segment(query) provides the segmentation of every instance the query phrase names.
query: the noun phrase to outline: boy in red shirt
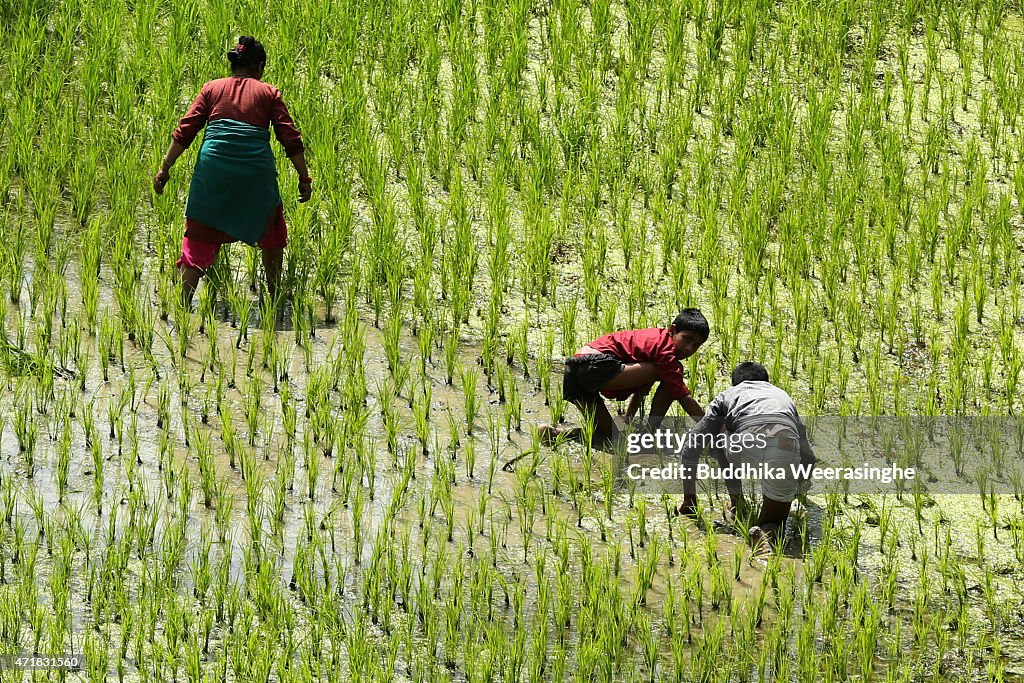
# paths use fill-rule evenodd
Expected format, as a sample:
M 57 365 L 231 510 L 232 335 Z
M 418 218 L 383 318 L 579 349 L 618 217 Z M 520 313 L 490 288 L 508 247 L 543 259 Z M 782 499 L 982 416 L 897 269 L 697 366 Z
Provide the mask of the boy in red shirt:
M 613 420 L 601 396 L 619 400 L 631 397 L 625 418 L 633 418 L 655 381 L 661 381 L 654 395 L 649 413 L 650 417 L 660 417 L 666 414 L 673 400 L 678 400 L 687 414 L 697 418 L 703 417 L 704 411 L 692 397 L 683 379 L 680 361 L 691 356 L 707 340 L 710 331 L 708 321 L 698 309 L 688 308 L 680 312 L 669 327 L 622 331 L 602 336 L 579 349 L 576 354 L 565 361 L 563 381 L 563 397 L 578 407 L 585 417 L 592 414 L 595 430 L 595 438 L 608 441 L 617 434 Z M 550 425 L 540 425 L 540 437 L 547 442 L 564 433 L 578 435 L 579 429 L 560 430 Z

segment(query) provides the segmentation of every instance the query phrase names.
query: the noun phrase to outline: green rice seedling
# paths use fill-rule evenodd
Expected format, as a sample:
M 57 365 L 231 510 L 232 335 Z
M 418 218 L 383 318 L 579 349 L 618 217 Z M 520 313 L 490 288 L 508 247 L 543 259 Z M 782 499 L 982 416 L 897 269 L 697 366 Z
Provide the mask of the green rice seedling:
M 433 319 L 428 319 L 419 326 L 416 331 L 418 354 L 420 362 L 420 375 L 425 377 L 427 364 L 431 362 L 431 358 L 433 350 L 435 330 L 435 324 Z
M 241 450 L 241 442 L 235 431 L 235 424 L 234 413 L 229 403 L 225 400 L 221 400 L 218 405 L 218 413 L 220 417 L 221 427 L 221 439 L 229 458 L 229 466 L 234 470 L 237 466 L 238 457 Z
M 255 344 L 249 344 L 246 354 L 246 375 L 252 378 L 256 367 L 256 354 L 257 348 Z
M 475 477 L 476 445 L 476 441 L 470 438 L 462 449 L 464 459 L 467 479 L 473 480 Z
M 273 495 L 269 505 L 269 516 L 271 527 L 270 534 L 275 537 L 281 542 L 283 551 L 283 536 L 288 485 L 287 474 L 283 468 L 278 468 L 275 475 L 275 480 L 272 493 Z
M 501 309 L 500 295 L 495 290 L 491 297 L 487 316 L 484 323 L 484 332 L 481 347 L 480 362 L 484 368 L 485 375 L 490 378 L 495 373 L 495 360 L 499 352 L 500 342 L 499 324 Z
M 298 418 L 296 409 L 292 399 L 288 385 L 284 385 L 280 394 L 281 399 L 280 402 L 282 414 L 282 424 L 286 440 L 284 450 L 289 453 L 293 450 L 296 438 Z
M 105 459 L 103 455 L 102 446 L 100 440 L 96 439 L 91 442 L 90 451 L 92 458 L 93 472 L 93 502 L 98 516 L 102 514 L 102 504 L 104 484 L 104 465 Z
M 227 534 L 234 502 L 234 495 L 228 490 L 228 480 L 223 478 L 217 481 L 217 487 L 215 497 L 215 507 L 214 514 L 218 535 L 218 543 L 223 547 L 227 541 Z M 186 486 L 186 481 L 182 481 L 182 486 Z
M 278 310 L 280 299 L 280 294 L 273 299 L 268 296 L 262 297 L 257 304 L 259 308 L 259 318 L 261 338 L 262 364 L 263 369 L 272 369 L 273 365 L 271 361 L 273 354 L 281 348 L 277 340 L 276 327 L 278 320 Z
M 312 296 L 312 292 L 305 288 L 300 288 L 293 291 L 292 298 L 293 313 L 292 318 L 295 345 L 301 347 L 307 355 L 309 347 L 308 340 L 315 338 L 316 330 L 315 311 Z
M 521 468 L 516 470 L 517 482 L 517 514 L 523 545 L 523 563 L 527 562 L 528 552 L 533 534 L 532 530 L 534 525 L 536 508 L 536 496 L 530 483 L 532 476 L 527 468 Z
M 375 500 L 376 488 L 375 490 L 376 472 L 376 443 L 372 438 L 369 442 L 365 452 L 356 451 L 359 456 L 361 470 L 364 475 L 364 486 L 367 491 L 371 501 Z M 452 479 L 454 482 L 454 473 L 452 473 Z
M 85 634 L 83 642 L 83 659 L 87 667 L 87 674 L 91 682 L 97 683 L 106 679 L 108 671 L 109 657 L 106 644 L 100 640 L 103 636 L 98 636 L 91 631 Z
M 130 402 L 130 397 L 126 391 L 122 391 L 119 395 L 116 401 L 112 400 L 108 401 L 107 406 L 108 436 L 111 440 L 115 439 L 123 423 L 123 415 Z
M 386 360 L 388 361 L 388 367 L 393 375 L 401 364 L 400 337 L 402 326 L 402 318 L 400 314 L 391 316 L 385 324 L 384 328 L 383 345 Z
M 443 345 L 445 369 L 445 381 L 447 385 L 451 385 L 455 371 L 459 364 L 458 359 L 459 327 L 457 323 L 452 327 Z
M 139 442 L 138 425 L 138 415 L 133 411 L 130 416 L 129 420 L 128 437 L 128 447 L 129 451 L 126 458 L 124 457 L 123 448 L 119 445 L 119 453 L 122 457 L 126 476 L 129 482 L 130 490 L 134 490 L 137 483 L 136 475 L 138 465 L 142 464 Z
M 638 579 L 634 604 L 638 606 L 646 604 L 647 598 L 647 594 L 653 584 L 654 577 L 657 571 L 662 549 L 661 543 L 657 537 L 651 539 L 650 547 L 646 551 L 638 566 Z
M 488 474 L 488 481 L 487 492 L 489 496 L 492 492 L 494 474 L 497 468 L 501 442 L 500 433 L 501 435 L 500 421 L 495 411 L 489 410 L 487 414 L 488 440 L 490 447 L 490 454 Z
M 563 304 L 561 310 L 561 327 L 562 355 L 567 356 L 572 355 L 575 351 L 577 347 L 578 314 L 576 298 L 570 296 Z
M 385 440 L 388 447 L 388 451 L 393 457 L 397 457 L 398 449 L 399 417 L 394 405 L 395 395 L 393 386 L 386 380 L 383 386 L 378 386 L 378 399 L 380 403 L 381 415 L 385 430 Z
M 180 300 L 176 301 L 174 317 L 174 329 L 176 336 L 172 346 L 168 343 L 168 347 L 175 355 L 179 362 L 185 359 L 193 334 L 196 328 L 196 324 Z M 101 356 L 101 367 L 103 360 Z
M 116 344 L 115 337 L 120 333 L 116 328 L 116 321 L 105 313 L 100 323 L 99 340 L 98 344 L 100 365 L 104 382 L 109 382 L 109 369 L 111 362 L 115 359 L 114 350 Z
M 61 432 L 61 436 L 56 449 L 56 460 L 54 466 L 54 476 L 58 494 L 58 500 L 63 502 L 67 491 L 68 481 L 70 466 L 70 455 L 71 451 L 72 437 L 70 425 L 66 423 Z
M 422 396 L 422 398 L 413 401 L 413 413 L 417 437 L 420 443 L 421 451 L 424 456 L 429 456 L 429 444 L 430 438 L 433 433 L 430 422 L 430 394 L 428 393 L 421 395 L 417 393 L 413 396 Z M 396 470 L 398 467 L 398 452 L 392 453 L 395 457 L 393 465 Z M 429 393 L 429 386 L 427 390 Z
M 638 544 L 640 548 L 644 548 L 648 537 L 646 517 L 646 498 L 642 496 L 637 500 L 636 509 L 636 516 L 639 534 L 638 537 Z
M 244 404 L 244 414 L 249 436 L 248 442 L 250 447 L 255 446 L 255 440 L 263 416 L 262 412 L 263 408 L 262 401 L 262 383 L 257 376 L 251 376 L 246 385 Z
M 246 480 L 246 530 L 250 543 L 246 552 L 247 556 L 246 563 L 259 566 L 262 562 L 262 557 L 268 548 L 268 544 L 264 542 L 265 531 L 264 530 L 261 504 L 262 500 L 263 480 L 261 475 L 254 474 Z
M 352 520 L 353 542 L 353 560 L 356 566 L 360 566 L 362 555 L 362 528 L 363 506 L 364 503 L 361 488 L 357 488 L 352 499 Z
M 989 486 L 988 501 L 986 506 L 988 514 L 989 522 L 992 528 L 994 541 L 999 542 L 998 533 L 999 526 L 998 515 L 998 503 L 999 497 L 995 493 L 994 483 L 990 481 Z
M 217 480 L 213 461 L 211 437 L 208 431 L 200 428 L 194 428 L 195 433 L 192 439 L 192 444 L 198 460 L 200 475 L 200 483 L 204 497 L 204 506 L 208 509 L 213 509 L 216 496 Z
M 479 376 L 476 370 L 471 367 L 460 365 L 460 377 L 464 398 L 464 408 L 466 423 L 466 434 L 473 436 L 474 424 L 479 409 L 477 389 L 477 381 Z
M 4 245 L 5 249 L 4 260 L 7 266 L 6 271 L 8 282 L 9 299 L 12 304 L 19 304 L 24 276 L 24 265 L 27 248 L 28 234 L 23 221 L 19 221 L 17 229 L 12 232 L 10 240 Z
M 25 465 L 26 476 L 30 479 L 34 477 L 34 459 L 37 436 L 37 428 L 32 412 L 32 400 L 22 394 L 16 401 L 16 408 L 13 423 L 16 438 L 18 442 L 19 450 Z
M 516 432 L 522 432 L 522 402 L 517 382 L 514 377 L 508 375 L 506 389 L 506 400 L 503 406 L 506 412 L 506 437 L 511 441 L 511 427 L 514 422 Z
M 170 427 L 170 384 L 166 381 L 162 381 L 158 390 L 156 412 L 156 422 L 157 428 L 167 432 Z
M 228 303 L 234 318 L 232 326 L 238 328 L 238 335 L 236 339 L 235 348 L 239 349 L 243 340 L 248 341 L 248 329 L 251 322 L 253 303 L 247 292 L 241 289 L 236 285 L 229 285 L 226 290 Z
M 582 524 L 585 513 L 583 505 L 583 496 L 585 484 L 577 477 L 575 470 L 571 465 L 567 469 L 569 475 L 568 480 L 568 485 L 570 497 L 574 508 L 576 512 L 577 522 L 577 528 L 582 528 Z

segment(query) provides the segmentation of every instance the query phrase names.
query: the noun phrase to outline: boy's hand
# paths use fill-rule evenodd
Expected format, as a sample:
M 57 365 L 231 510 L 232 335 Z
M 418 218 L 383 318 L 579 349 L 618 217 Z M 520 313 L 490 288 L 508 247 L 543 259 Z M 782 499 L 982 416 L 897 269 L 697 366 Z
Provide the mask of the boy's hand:
M 686 413 L 697 420 L 705 416 L 705 410 L 690 396 L 687 397 L 679 401 L 682 407 Z

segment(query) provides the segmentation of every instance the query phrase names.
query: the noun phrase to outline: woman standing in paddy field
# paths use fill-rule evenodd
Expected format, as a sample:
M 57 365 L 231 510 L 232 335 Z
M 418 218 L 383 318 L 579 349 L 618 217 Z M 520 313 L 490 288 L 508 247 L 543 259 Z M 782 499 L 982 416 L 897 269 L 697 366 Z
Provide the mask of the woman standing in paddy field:
M 263 45 L 251 36 L 240 36 L 237 45 L 227 53 L 233 75 L 206 83 L 175 130 L 159 171 L 152 180 L 155 192 L 161 195 L 169 177 L 169 170 L 205 125 L 206 130 L 191 180 L 186 208 L 186 229 L 177 266 L 181 275 L 183 301 L 188 305 L 203 273 L 214 264 L 221 244 L 242 241 L 261 248 L 269 296 L 276 295 L 287 237 L 274 157 L 269 144 L 270 125 L 299 176 L 299 202 L 307 202 L 311 196 L 311 182 L 305 160 L 303 142 L 278 89 L 261 81 L 267 58 Z

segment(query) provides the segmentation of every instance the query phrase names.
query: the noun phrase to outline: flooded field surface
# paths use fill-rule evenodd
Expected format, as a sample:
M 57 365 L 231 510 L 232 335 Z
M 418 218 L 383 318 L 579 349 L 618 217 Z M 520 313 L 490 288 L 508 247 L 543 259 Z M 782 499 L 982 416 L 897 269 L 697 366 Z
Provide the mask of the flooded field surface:
M 1024 69 L 1020 8 L 1012 3 L 841 3 L 827 10 L 806 3 L 526 1 L 279 3 L 273 13 L 254 3 L 37 2 L 0 6 L 0 420 L 0 656 L 83 657 L 78 670 L 0 658 L 0 680 L 237 681 L 1024 681 L 1024 499 L 1021 415 L 1024 152 L 1019 131 Z M 860 462 L 919 466 L 917 481 L 870 490 L 816 484 L 794 509 L 776 552 L 752 552 L 746 520 L 731 521 L 722 484 L 702 482 L 697 516 L 678 515 L 678 492 L 622 481 L 623 446 L 543 441 L 539 424 L 578 425 L 581 415 L 561 398 L 562 361 L 583 343 L 614 330 L 667 325 L 682 306 L 699 306 L 711 323 L 711 337 L 683 365 L 687 383 L 701 406 L 727 387 L 736 362 L 758 359 L 800 408 L 825 468 Z M 307 145 L 314 199 L 298 204 L 294 172 L 277 151 L 288 236 L 279 298 L 267 297 L 259 250 L 225 245 L 189 305 L 183 304 L 177 270 L 194 149 L 182 156 L 160 196 L 150 186 L 170 133 L 203 83 L 226 74 L 225 49 L 244 31 L 268 45 L 267 81 L 280 88 Z M 836 442 L 834 419 L 873 421 Z

